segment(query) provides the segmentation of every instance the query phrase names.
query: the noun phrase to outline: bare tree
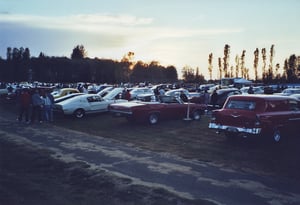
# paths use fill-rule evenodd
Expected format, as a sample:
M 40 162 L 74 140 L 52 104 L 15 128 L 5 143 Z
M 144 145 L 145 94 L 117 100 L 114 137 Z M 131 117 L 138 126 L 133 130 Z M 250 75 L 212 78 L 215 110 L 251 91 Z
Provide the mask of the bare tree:
M 272 80 L 273 78 L 274 73 L 273 72 L 273 60 L 275 51 L 274 50 L 274 45 L 271 45 L 270 52 L 270 62 L 269 66 L 268 73 L 267 75 L 269 80 Z
M 259 50 L 257 47 L 254 52 L 254 66 L 253 64 L 255 76 L 255 81 L 259 80 L 258 79 L 258 69 L 259 55 Z
M 238 77 L 239 75 L 240 63 L 240 59 L 238 55 L 236 55 L 235 60 L 236 65 L 235 70 L 235 77 Z
M 213 54 L 211 53 L 209 54 L 208 65 L 209 63 L 208 68 L 210 80 L 212 80 L 212 71 L 213 67 L 212 63 L 213 59 Z
M 262 54 L 263 65 L 262 68 L 262 79 L 265 80 L 266 76 L 266 57 L 267 59 L 266 54 L 266 50 L 264 47 L 261 52 Z
M 224 75 L 225 77 L 229 77 L 229 71 L 228 73 L 229 65 L 230 51 L 230 47 L 227 43 L 224 48 L 224 55 L 223 60 L 224 68 L 223 66 Z
M 223 75 L 222 74 L 222 60 L 219 56 L 218 60 L 219 74 L 219 79 L 221 79 Z
M 246 50 L 243 50 L 242 52 L 240 65 L 242 66 L 240 66 L 241 70 L 241 77 L 246 78 L 246 74 L 245 61 L 245 56 Z

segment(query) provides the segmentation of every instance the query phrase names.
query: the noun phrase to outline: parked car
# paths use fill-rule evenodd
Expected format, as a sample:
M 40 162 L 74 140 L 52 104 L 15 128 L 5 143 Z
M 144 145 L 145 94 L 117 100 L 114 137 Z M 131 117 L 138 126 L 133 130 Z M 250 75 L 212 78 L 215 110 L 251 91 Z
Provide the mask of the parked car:
M 81 92 L 77 89 L 73 88 L 62 88 L 62 89 L 54 91 L 51 93 L 55 99 L 56 98 L 63 97 L 63 96 L 68 95 L 74 93 L 79 93 Z
M 103 97 L 107 94 L 112 90 L 115 88 L 111 86 L 110 86 L 108 87 L 107 87 L 103 89 L 97 93 L 100 97 Z
M 85 93 L 74 93 L 60 97 L 54 99 L 54 103 L 58 103 L 63 101 L 74 97 L 79 95 L 83 95 Z
M 263 87 L 259 86 L 255 86 L 251 88 L 253 88 L 253 93 L 256 94 L 264 94 L 264 90 Z M 248 94 L 248 91 L 250 87 L 248 86 L 247 87 L 243 87 L 239 90 L 244 94 Z
M 60 102 L 55 104 L 54 107 L 54 111 L 56 111 L 64 114 L 65 115 L 72 115 L 77 118 L 83 118 L 86 114 L 95 113 L 99 113 L 108 111 L 108 105 L 112 103 L 123 102 L 127 101 L 126 100 L 120 99 L 114 100 L 116 99 L 101 98 L 99 95 L 95 94 L 82 94 L 84 95 L 79 95 L 69 99 Z
M 265 95 L 235 95 L 228 98 L 222 109 L 214 110 L 212 113 L 211 121 L 209 124 L 209 128 L 216 130 L 218 133 L 223 132 L 229 138 L 233 138 L 238 136 L 243 137 L 259 136 L 263 138 L 267 138 L 271 139 L 275 142 L 279 142 L 285 137 L 290 136 L 288 134 L 299 133 L 300 129 L 300 110 L 299 101 L 293 98 L 287 96 Z
M 289 96 L 295 98 L 298 100 L 300 100 L 300 94 L 293 94 Z
M 300 94 L 300 88 L 288 88 L 284 89 L 281 93 L 275 93 L 273 94 L 287 96 L 294 94 Z
M 136 87 L 138 88 L 134 88 L 130 90 L 130 96 L 131 100 L 137 99 L 138 96 L 142 94 L 153 94 L 154 96 L 154 93 L 152 89 L 147 87 Z
M 212 109 L 218 108 L 222 108 L 225 102 L 229 96 L 242 94 L 242 93 L 239 89 L 235 88 L 224 88 L 222 89 L 218 89 L 216 90 L 217 94 L 217 98 L 215 106 L 210 105 L 209 108 Z
M 125 117 L 130 121 L 141 122 L 147 122 L 151 124 L 157 124 L 160 120 L 167 119 L 181 119 L 189 117 L 189 116 L 195 120 L 199 120 L 204 113 L 206 107 L 204 104 L 184 103 L 180 98 L 172 96 L 160 96 L 160 102 L 150 102 L 132 101 L 124 103 L 112 104 L 109 106 L 109 110 L 114 116 Z
M 170 96 L 181 96 L 179 95 L 183 92 L 192 103 L 198 103 L 200 104 L 204 102 L 204 97 L 202 93 L 194 92 L 189 92 L 187 89 L 181 88 L 177 89 L 175 89 L 167 91 L 165 94 L 165 95 Z

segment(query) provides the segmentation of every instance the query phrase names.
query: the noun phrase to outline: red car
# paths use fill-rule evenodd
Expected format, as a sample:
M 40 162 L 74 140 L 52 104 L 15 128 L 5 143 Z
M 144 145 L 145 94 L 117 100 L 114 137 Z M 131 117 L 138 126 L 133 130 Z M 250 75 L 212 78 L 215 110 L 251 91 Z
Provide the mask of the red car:
M 229 138 L 240 136 L 243 137 L 256 136 L 260 136 L 264 138 L 268 137 L 275 142 L 278 142 L 288 136 L 294 135 L 300 131 L 300 109 L 299 102 L 297 99 L 286 96 L 266 95 L 235 95 L 229 97 L 225 103 L 222 109 L 219 109 L 212 112 L 211 122 L 209 124 L 209 128 L 216 130 L 218 133 L 223 132 Z
M 180 98 L 172 96 L 161 96 L 159 102 L 150 102 L 132 101 L 124 103 L 112 104 L 109 107 L 109 111 L 115 115 L 113 116 L 121 116 L 125 117 L 130 121 L 143 122 L 147 122 L 151 124 L 155 124 L 159 122 L 159 120 L 166 119 L 181 119 L 185 118 L 189 119 L 190 117 L 195 120 L 199 120 L 204 113 L 206 106 L 202 104 L 184 103 Z

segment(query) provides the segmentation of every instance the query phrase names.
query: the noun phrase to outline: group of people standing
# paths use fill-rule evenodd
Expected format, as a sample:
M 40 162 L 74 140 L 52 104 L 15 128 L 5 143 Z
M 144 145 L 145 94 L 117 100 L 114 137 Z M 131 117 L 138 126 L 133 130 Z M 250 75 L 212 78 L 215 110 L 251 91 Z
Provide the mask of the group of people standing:
M 53 114 L 54 98 L 50 91 L 51 90 L 46 90 L 41 93 L 38 89 L 31 89 L 25 88 L 20 91 L 18 98 L 17 96 L 17 103 L 18 109 L 19 111 L 17 121 L 22 122 L 24 116 L 25 118 L 25 122 L 28 124 L 35 123 L 33 122 L 38 121 L 40 124 L 44 121 L 49 122 L 53 122 Z

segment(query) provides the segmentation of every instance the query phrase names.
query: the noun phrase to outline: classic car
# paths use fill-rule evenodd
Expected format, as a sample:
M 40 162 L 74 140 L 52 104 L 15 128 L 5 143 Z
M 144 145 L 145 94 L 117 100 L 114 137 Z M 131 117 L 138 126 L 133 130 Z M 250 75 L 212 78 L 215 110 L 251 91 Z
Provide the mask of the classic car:
M 72 115 L 77 118 L 83 118 L 86 114 L 95 113 L 99 113 L 108 111 L 108 105 L 112 103 L 123 102 L 127 101 L 128 100 L 120 99 L 109 98 L 106 96 L 103 98 L 96 94 L 82 94 L 84 95 L 79 95 L 69 99 L 62 101 L 58 103 L 55 103 L 54 107 L 54 111 L 56 111 L 64 114 L 65 115 Z M 112 95 L 108 96 L 112 98 Z
M 287 96 L 294 94 L 300 94 L 300 88 L 288 88 L 284 89 L 281 93 L 275 93 L 273 94 Z
M 73 88 L 62 88 L 62 89 L 54 91 L 51 93 L 55 99 L 56 98 L 63 97 L 63 96 L 68 95 L 74 93 L 79 93 L 81 92 L 77 89 Z
M 209 108 L 209 109 L 222 108 L 222 107 L 229 96 L 242 94 L 242 93 L 239 89 L 235 88 L 221 88 L 223 89 L 218 89 L 216 90 L 217 94 L 217 98 L 215 106 L 210 105 Z
M 138 88 L 134 88 L 130 90 L 130 96 L 131 100 L 137 99 L 138 96 L 143 94 L 147 94 L 154 95 L 154 91 L 150 88 L 146 87 L 136 87 Z
M 289 96 L 292 97 L 298 100 L 300 100 L 300 94 L 293 94 Z
M 264 90 L 262 86 L 256 86 L 251 88 L 253 88 L 253 93 L 256 94 L 264 94 Z M 240 91 L 244 94 L 248 94 L 248 91 L 250 87 L 248 86 L 240 88 Z
M 171 96 L 160 96 L 160 101 L 154 102 L 150 102 L 132 101 L 124 103 L 112 104 L 109 106 L 109 110 L 114 116 L 125 117 L 130 121 L 141 122 L 147 122 L 151 124 L 158 124 L 159 120 L 166 119 L 178 119 L 189 118 L 189 116 L 195 120 L 199 120 L 204 113 L 206 107 L 204 104 L 184 103 L 180 98 Z
M 73 93 L 60 97 L 54 99 L 54 103 L 58 103 L 65 100 L 72 98 L 79 95 L 83 95 L 85 93 Z
M 176 89 L 170 90 L 166 92 L 165 91 L 165 95 L 170 96 L 181 96 L 179 95 L 183 92 L 192 103 L 198 103 L 200 104 L 204 102 L 204 97 L 202 93 L 194 92 L 189 92 L 188 90 L 183 88 L 178 88 L 180 89 Z
M 293 133 L 299 133 L 300 129 L 300 112 L 299 101 L 293 98 L 287 96 L 267 95 L 235 95 L 229 97 L 225 103 L 222 109 L 214 110 L 212 113 L 211 121 L 208 127 L 215 130 L 219 133 L 223 132 L 230 139 L 240 136 L 244 138 L 254 136 L 260 136 L 264 139 L 270 139 L 275 142 L 279 142 L 283 139 L 287 139 L 286 137 L 293 135 Z

